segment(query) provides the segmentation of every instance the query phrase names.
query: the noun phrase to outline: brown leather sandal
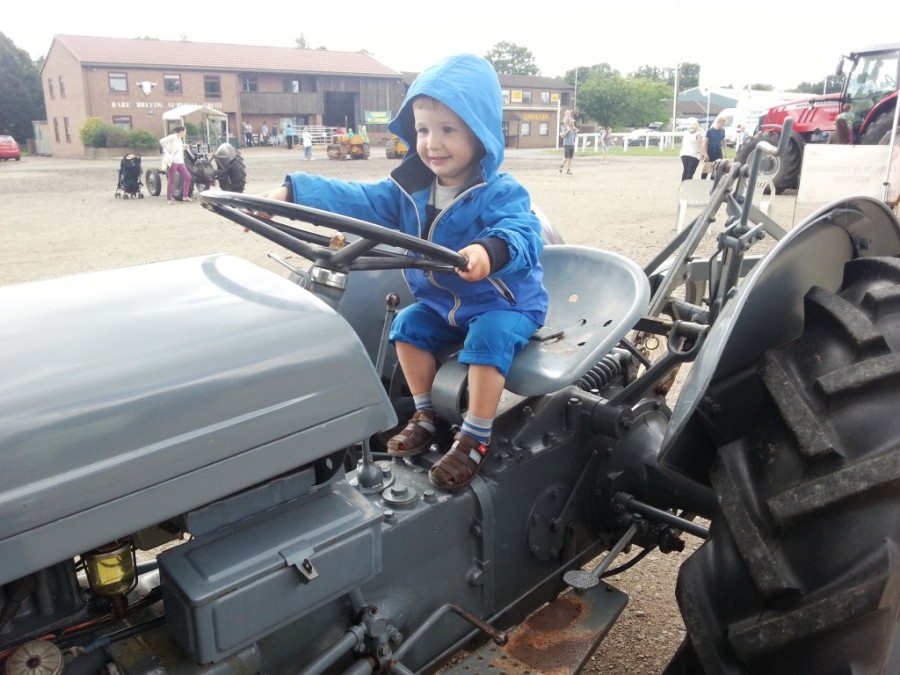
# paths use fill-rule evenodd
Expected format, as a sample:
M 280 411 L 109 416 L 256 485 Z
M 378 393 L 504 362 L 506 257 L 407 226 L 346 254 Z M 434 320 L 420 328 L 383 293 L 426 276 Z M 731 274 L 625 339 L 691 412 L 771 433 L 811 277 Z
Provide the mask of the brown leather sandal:
M 488 452 L 488 446 L 465 434 L 458 432 L 450 449 L 429 471 L 429 478 L 434 485 L 446 490 L 455 490 L 466 486 L 474 479 Z
M 436 417 L 433 411 L 423 410 L 417 410 L 413 415 L 405 428 L 395 435 L 388 441 L 387 448 L 390 455 L 400 457 L 406 457 L 416 455 L 426 451 L 435 433 L 422 424 L 421 422 L 436 426 Z

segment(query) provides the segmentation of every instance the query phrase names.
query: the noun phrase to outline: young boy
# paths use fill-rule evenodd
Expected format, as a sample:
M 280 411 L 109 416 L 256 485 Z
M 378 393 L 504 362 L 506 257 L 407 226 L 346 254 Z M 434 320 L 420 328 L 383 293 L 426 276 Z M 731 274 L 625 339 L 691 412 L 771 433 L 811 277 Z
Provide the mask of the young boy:
M 429 471 L 430 481 L 444 489 L 464 488 L 475 477 L 488 451 L 493 421 L 513 357 L 544 322 L 548 298 L 542 283 L 540 222 L 532 212 L 528 192 L 511 176 L 498 172 L 503 160 L 502 97 L 497 75 L 489 62 L 478 56 L 462 54 L 445 59 L 419 75 L 410 88 L 396 118 L 388 127 L 412 149 L 388 179 L 372 184 L 346 182 L 303 173 L 289 175 L 284 185 L 264 195 L 375 222 L 457 250 L 469 260 L 467 266 L 454 274 L 405 270 L 405 277 L 417 302 L 403 309 L 394 320 L 390 335 L 417 409 L 405 428 L 388 442 L 388 453 L 402 458 L 426 452 L 438 426 L 430 395 L 436 372 L 435 354 L 448 346 L 463 343 L 458 359 L 468 366 L 468 411 L 450 449 Z

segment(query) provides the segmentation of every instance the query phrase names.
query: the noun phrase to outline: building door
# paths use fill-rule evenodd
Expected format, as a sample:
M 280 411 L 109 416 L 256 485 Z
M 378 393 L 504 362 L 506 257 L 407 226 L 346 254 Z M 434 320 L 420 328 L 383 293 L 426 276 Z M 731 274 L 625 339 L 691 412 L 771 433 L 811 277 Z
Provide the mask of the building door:
M 353 92 L 324 92 L 324 126 L 351 128 L 355 130 L 358 126 L 357 112 L 357 94 Z

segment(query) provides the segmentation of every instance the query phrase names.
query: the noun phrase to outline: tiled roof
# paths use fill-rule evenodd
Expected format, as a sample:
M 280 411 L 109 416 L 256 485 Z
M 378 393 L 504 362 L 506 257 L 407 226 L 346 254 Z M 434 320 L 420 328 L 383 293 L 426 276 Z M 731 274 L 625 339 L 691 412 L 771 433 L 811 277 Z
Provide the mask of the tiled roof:
M 400 78 L 400 73 L 389 68 L 365 53 L 307 49 L 144 39 L 132 39 L 67 35 L 55 35 L 53 44 L 62 46 L 84 65 L 109 65 L 142 67 L 214 69 L 220 71 L 310 73 L 322 75 L 346 75 Z

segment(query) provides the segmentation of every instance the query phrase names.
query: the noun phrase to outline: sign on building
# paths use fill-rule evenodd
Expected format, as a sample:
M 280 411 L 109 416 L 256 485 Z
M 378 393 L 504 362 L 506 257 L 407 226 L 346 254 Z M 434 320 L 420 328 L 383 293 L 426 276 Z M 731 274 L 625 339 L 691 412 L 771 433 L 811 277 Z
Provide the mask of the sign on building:
M 364 116 L 365 124 L 380 124 L 387 125 L 390 121 L 392 116 L 390 111 L 364 111 Z

